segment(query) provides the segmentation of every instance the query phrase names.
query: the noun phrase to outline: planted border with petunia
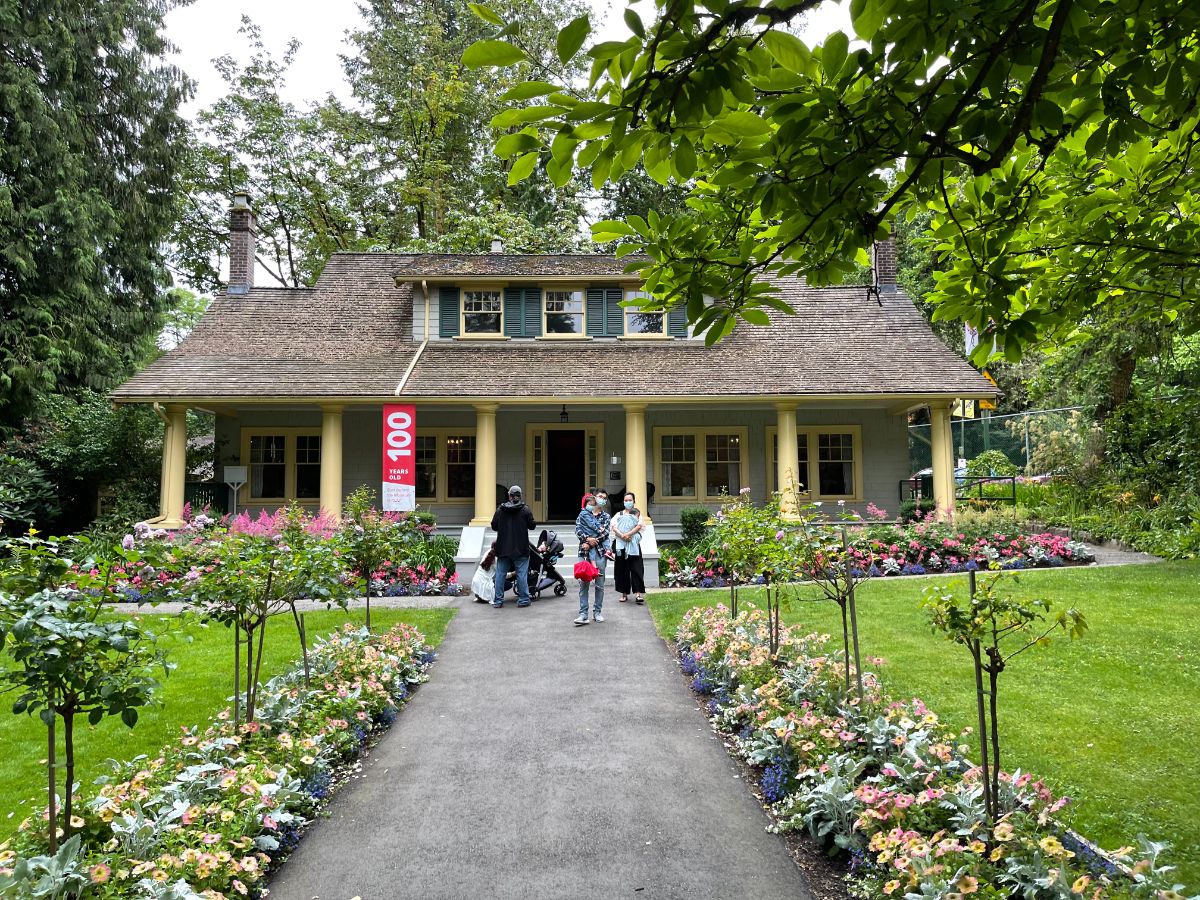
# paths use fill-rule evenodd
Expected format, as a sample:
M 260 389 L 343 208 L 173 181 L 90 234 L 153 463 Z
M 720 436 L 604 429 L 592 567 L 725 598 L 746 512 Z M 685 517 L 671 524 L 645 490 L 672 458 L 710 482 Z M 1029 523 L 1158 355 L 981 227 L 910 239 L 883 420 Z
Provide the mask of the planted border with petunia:
M 141 757 L 113 766 L 113 773 L 78 800 L 81 821 L 74 837 L 53 857 L 46 856 L 42 830 L 26 819 L 12 841 L 0 847 L 0 896 L 34 896 L 32 884 L 50 878 L 62 890 L 53 896 L 88 898 L 208 898 L 259 895 L 271 867 L 296 846 L 302 829 L 327 799 L 341 772 L 365 749 L 372 734 L 388 727 L 414 687 L 423 681 L 435 654 L 417 629 L 403 623 L 380 635 L 349 626 L 314 644 L 310 657 L 309 688 L 301 665 L 263 685 L 256 721 L 234 724 L 228 708 L 207 725 L 190 728 L 153 758 Z
M 760 788 L 780 831 L 806 831 L 849 864 L 855 897 L 962 900 L 969 895 L 1084 900 L 1129 897 L 1181 900 L 1184 893 L 1161 858 L 1166 845 L 1138 837 L 1137 845 L 1105 854 L 1072 832 L 1057 817 L 1070 800 L 1054 796 L 1044 783 L 1027 773 L 999 773 L 995 820 L 988 821 L 982 769 L 966 757 L 969 747 L 917 698 L 901 701 L 888 697 L 874 673 L 863 672 L 864 697 L 847 689 L 840 652 L 824 650 L 829 637 L 785 628 L 774 663 L 770 656 L 771 631 L 765 613 L 752 609 L 732 618 L 727 607 L 690 609 L 677 631 L 680 662 L 694 689 L 708 697 L 707 709 L 738 754 L 761 769 Z

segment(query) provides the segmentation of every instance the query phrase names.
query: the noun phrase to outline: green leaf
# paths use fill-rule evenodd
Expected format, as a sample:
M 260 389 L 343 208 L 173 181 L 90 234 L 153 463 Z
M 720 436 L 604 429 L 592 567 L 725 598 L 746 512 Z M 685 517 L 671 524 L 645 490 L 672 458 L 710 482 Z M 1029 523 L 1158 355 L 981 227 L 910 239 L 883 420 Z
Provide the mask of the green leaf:
M 810 51 L 805 43 L 799 38 L 786 31 L 770 30 L 763 35 L 763 42 L 771 56 L 779 65 L 792 72 L 803 73 L 811 57 Z
M 539 148 L 541 143 L 535 135 L 523 131 L 502 136 L 495 145 L 495 154 L 501 158 L 507 158 Z
M 126 726 L 131 728 L 135 726 L 138 719 L 138 713 L 136 708 L 132 707 L 127 707 L 121 710 L 120 716 L 122 721 Z
M 497 13 L 487 6 L 483 4 L 473 3 L 468 3 L 468 6 L 474 14 L 484 21 L 497 26 L 504 26 L 504 22 Z
M 740 311 L 741 318 L 752 325 L 767 326 L 771 323 L 766 312 L 760 309 L 747 308 Z
M 886 7 L 878 0 L 852 0 L 850 8 L 850 14 L 855 32 L 861 39 L 869 41 L 873 39 L 876 33 L 885 21 L 886 15 Z
M 102 720 L 104 713 L 103 708 L 99 707 L 95 707 L 89 711 L 88 718 L 89 725 L 95 726 Z
M 631 236 L 636 234 L 635 230 L 624 221 L 616 220 L 606 220 L 591 225 L 592 236 L 594 241 L 603 242 L 611 241 L 620 237 Z
M 514 163 L 509 173 L 507 182 L 510 186 L 517 184 L 531 175 L 538 161 L 539 152 L 530 152 L 519 157 Z
M 645 28 L 640 17 L 633 8 L 627 7 L 624 12 L 624 21 L 631 31 L 640 38 L 645 38 Z
M 829 35 L 821 49 L 821 58 L 822 66 L 829 80 L 835 79 L 845 63 L 848 50 L 849 39 L 845 33 L 838 31 Z
M 769 124 L 756 114 L 747 110 L 734 110 L 724 114 L 714 121 L 713 125 L 735 136 L 757 136 L 769 133 L 771 129 Z
M 505 41 L 493 40 L 485 40 L 476 42 L 466 49 L 462 58 L 463 65 L 471 69 L 490 67 L 500 67 L 512 65 L 527 59 L 526 54 L 518 48 Z
M 696 170 L 697 160 L 693 144 L 684 136 L 676 146 L 673 157 L 673 162 L 676 173 L 682 181 L 690 179 Z
M 556 49 L 559 59 L 564 65 L 570 61 L 581 48 L 591 30 L 589 16 L 583 15 L 573 20 L 558 33 L 556 40 Z
M 500 100 L 505 102 L 526 100 L 546 95 L 560 90 L 559 86 L 543 81 L 528 81 L 511 88 L 501 95 Z

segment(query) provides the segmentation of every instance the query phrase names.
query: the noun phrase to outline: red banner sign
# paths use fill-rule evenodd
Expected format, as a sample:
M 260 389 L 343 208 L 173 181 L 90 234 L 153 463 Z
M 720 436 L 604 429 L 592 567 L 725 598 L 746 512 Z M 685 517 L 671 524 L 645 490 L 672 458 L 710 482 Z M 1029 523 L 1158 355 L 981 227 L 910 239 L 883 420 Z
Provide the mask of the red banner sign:
M 385 405 L 383 409 L 382 508 L 386 511 L 406 511 L 416 509 L 415 469 L 415 407 L 411 405 Z

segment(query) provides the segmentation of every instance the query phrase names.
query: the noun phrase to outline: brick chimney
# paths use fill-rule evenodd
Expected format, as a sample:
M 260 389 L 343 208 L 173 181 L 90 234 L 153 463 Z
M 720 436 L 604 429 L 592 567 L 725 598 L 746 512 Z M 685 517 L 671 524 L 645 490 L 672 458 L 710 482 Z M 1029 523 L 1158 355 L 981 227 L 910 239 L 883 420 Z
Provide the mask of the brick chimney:
M 229 256 L 230 262 L 230 271 L 227 291 L 228 295 L 246 295 L 253 286 L 256 248 L 256 218 L 251 208 L 249 194 L 242 192 L 234 194 L 229 218 L 230 236 Z
M 881 293 L 888 293 L 897 291 L 897 252 L 894 237 L 890 235 L 885 241 L 875 241 L 873 249 L 873 265 L 875 282 Z

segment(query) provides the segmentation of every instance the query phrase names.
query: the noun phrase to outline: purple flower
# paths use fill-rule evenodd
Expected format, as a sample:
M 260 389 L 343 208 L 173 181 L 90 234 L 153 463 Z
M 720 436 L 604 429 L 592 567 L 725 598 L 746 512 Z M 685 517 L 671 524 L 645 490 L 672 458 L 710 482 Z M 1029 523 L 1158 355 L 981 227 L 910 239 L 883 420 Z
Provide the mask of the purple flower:
M 122 541 L 122 548 L 127 551 L 133 550 L 135 545 L 135 540 L 133 534 L 126 534 Z

